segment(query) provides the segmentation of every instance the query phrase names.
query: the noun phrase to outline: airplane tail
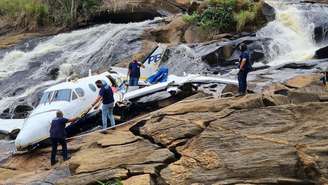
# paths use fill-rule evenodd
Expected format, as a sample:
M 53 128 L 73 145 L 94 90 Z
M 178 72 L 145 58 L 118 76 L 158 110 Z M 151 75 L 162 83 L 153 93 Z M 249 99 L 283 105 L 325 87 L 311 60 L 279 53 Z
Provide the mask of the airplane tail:
M 159 44 L 145 59 L 142 63 L 144 64 L 145 68 L 143 69 L 141 69 L 141 78 L 145 80 L 146 79 L 152 75 L 155 74 L 162 60 L 164 55 L 167 50 L 167 46 L 163 44 Z

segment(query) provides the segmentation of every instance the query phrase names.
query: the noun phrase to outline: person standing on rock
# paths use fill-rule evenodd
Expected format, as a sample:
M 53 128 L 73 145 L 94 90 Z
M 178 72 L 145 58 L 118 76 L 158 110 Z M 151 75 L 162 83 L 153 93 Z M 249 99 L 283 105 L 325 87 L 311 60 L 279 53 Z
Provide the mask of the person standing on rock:
M 242 96 L 246 95 L 247 89 L 247 77 L 248 73 L 252 70 L 251 61 L 250 63 L 250 58 L 249 54 L 247 50 L 247 45 L 243 43 L 239 45 L 241 53 L 239 60 L 239 69 L 238 76 L 239 90 L 239 94 L 236 96 Z
M 322 77 L 320 78 L 321 82 L 322 80 L 323 86 L 325 89 L 327 87 L 328 79 L 328 67 L 327 70 L 322 72 Z
M 56 160 L 57 148 L 59 143 L 62 147 L 62 151 L 63 159 L 65 161 L 69 159 L 68 156 L 67 146 L 66 139 L 66 132 L 65 130 L 66 124 L 71 122 L 71 123 L 75 122 L 78 118 L 68 119 L 63 117 L 63 112 L 59 111 L 57 111 L 56 114 L 56 118 L 52 120 L 50 131 L 50 137 L 52 145 L 51 160 L 51 165 L 55 165 L 58 161 Z
M 112 89 L 109 85 L 103 84 L 104 83 L 100 80 L 98 80 L 97 82 L 96 80 L 96 85 L 99 89 L 100 88 L 99 94 L 92 106 L 93 108 L 96 104 L 98 106 L 94 107 L 97 109 L 99 105 L 99 102 L 102 101 L 102 119 L 103 129 L 106 129 L 107 127 L 107 119 L 109 119 L 111 123 L 111 127 L 114 127 L 115 125 L 115 121 L 113 113 L 114 105 L 114 97 Z
M 132 60 L 134 61 L 130 63 L 128 69 L 129 85 L 130 86 L 138 86 L 138 84 L 140 76 L 140 67 L 145 68 L 145 67 L 142 63 L 137 61 L 138 60 Z

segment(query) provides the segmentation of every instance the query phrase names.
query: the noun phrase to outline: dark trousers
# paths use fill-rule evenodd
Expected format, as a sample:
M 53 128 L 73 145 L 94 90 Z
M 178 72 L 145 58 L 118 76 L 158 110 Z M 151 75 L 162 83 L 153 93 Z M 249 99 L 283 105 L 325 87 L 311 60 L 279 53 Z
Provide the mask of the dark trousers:
M 129 86 L 138 86 L 139 78 L 137 77 L 130 77 L 129 82 Z
M 327 80 L 328 78 L 323 77 L 319 80 L 321 80 L 324 86 L 328 85 L 327 84 Z
M 249 72 L 249 70 L 243 69 L 245 70 L 240 70 L 238 74 L 239 89 L 239 93 L 245 94 L 247 90 L 247 76 Z
M 60 144 L 62 147 L 62 151 L 63 159 L 66 160 L 68 159 L 68 155 L 66 139 L 60 138 L 51 138 L 52 147 L 51 158 L 51 164 L 55 164 L 56 162 L 56 157 L 58 144 Z

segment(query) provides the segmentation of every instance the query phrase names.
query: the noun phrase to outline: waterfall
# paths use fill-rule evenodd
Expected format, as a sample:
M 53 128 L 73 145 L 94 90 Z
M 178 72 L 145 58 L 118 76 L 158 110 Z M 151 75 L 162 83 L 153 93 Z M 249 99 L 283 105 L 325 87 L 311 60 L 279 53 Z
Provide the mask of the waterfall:
M 87 75 L 89 69 L 96 70 L 106 70 L 111 66 L 127 59 L 143 48 L 143 43 L 140 38 L 146 29 L 152 28 L 161 22 L 162 18 L 155 18 L 157 19 L 142 22 L 125 24 L 105 24 L 61 34 L 42 39 L 38 43 L 33 45 L 33 48 L 23 49 L 25 45 L 32 48 L 28 43 L 29 41 L 20 44 L 22 47 L 17 47 L 10 49 L 0 50 L 0 113 L 14 104 L 26 104 L 31 105 L 35 103 L 43 90 L 50 85 L 60 82 L 73 73 L 82 76 Z M 51 75 L 58 72 L 55 80 Z
M 268 0 L 267 3 L 274 7 L 276 12 L 276 19 L 268 24 L 262 29 L 257 32 L 257 37 L 269 38 L 272 39 L 271 43 L 264 47 L 267 60 L 269 65 L 274 66 L 286 63 L 303 61 L 310 59 L 315 55 L 315 51 L 321 46 L 314 41 L 314 30 L 316 26 L 324 24 L 328 22 L 326 18 L 328 15 L 328 7 L 323 5 L 302 3 L 296 3 L 296 1 L 280 1 Z

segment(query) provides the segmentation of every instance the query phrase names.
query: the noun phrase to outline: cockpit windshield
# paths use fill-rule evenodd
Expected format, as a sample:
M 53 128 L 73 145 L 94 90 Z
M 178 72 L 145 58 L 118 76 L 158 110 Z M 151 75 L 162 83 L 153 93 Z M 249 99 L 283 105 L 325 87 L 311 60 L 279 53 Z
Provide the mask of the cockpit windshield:
M 54 94 L 52 98 L 52 101 L 70 101 L 71 97 L 71 89 L 64 89 L 60 90 L 54 91 Z
M 49 103 L 51 99 L 53 92 L 44 92 L 44 93 L 40 101 L 40 105 L 41 104 Z
M 56 101 L 70 101 L 71 99 L 71 89 L 64 89 L 60 90 L 52 91 L 48 92 L 44 92 L 44 93 L 40 101 L 40 104 L 50 103 Z

